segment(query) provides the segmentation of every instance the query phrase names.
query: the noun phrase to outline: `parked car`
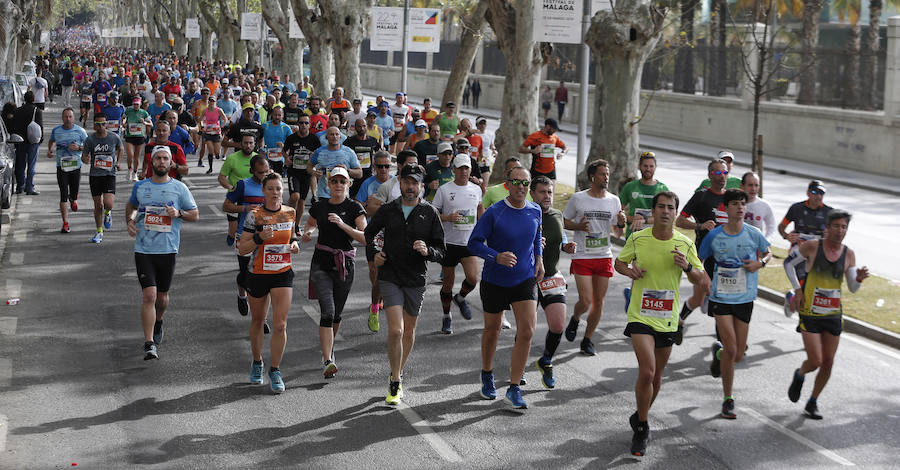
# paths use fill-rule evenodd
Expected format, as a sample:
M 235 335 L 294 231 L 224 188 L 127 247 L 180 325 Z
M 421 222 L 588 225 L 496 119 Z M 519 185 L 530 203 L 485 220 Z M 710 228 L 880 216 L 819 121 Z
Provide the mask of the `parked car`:
M 22 70 L 25 76 L 25 87 L 27 90 L 27 85 L 31 80 L 36 77 L 36 66 L 34 62 L 30 60 L 24 62 Z
M 24 141 L 20 136 L 9 133 L 0 119 L 0 230 L 2 230 L 2 211 L 9 208 L 14 184 L 14 173 L 15 151 L 14 144 Z
M 8 102 L 15 104 L 17 108 L 24 104 L 24 92 L 13 79 L 8 76 L 0 76 L 0 108 Z

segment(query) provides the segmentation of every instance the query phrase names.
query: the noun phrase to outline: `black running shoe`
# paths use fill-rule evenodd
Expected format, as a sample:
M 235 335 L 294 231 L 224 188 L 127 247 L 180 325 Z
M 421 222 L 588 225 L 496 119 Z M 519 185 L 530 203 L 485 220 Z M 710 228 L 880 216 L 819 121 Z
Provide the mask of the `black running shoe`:
M 633 431 L 633 432 L 637 432 L 639 424 L 639 418 L 638 413 L 636 410 L 629 418 L 629 423 Z
M 565 337 L 569 342 L 574 341 L 577 335 L 578 324 L 578 320 L 573 316 L 570 320 L 565 330 Z
M 816 420 L 820 420 L 824 418 L 819 412 L 817 406 L 817 402 L 811 399 L 807 403 L 805 407 L 805 415 L 811 419 Z
M 162 320 L 155 321 L 153 332 L 153 341 L 156 345 L 160 345 L 163 341 L 164 337 L 163 324 Z
M 804 381 L 804 376 L 799 373 L 799 369 L 796 369 L 793 375 L 793 379 L 788 391 L 788 396 L 791 401 L 795 403 L 799 400 L 802 388 Z
M 269 326 L 267 322 L 265 322 L 264 325 L 263 330 L 264 334 L 270 334 L 271 331 Z
M 631 455 L 641 457 L 646 454 L 646 450 L 650 435 L 649 425 L 639 425 L 633 436 L 631 448 Z
M 588 338 L 583 338 L 580 347 L 582 354 L 589 356 L 593 356 L 597 354 L 596 353 L 593 342 Z
M 243 297 L 238 296 L 237 299 L 238 310 L 241 316 L 247 316 L 249 312 L 249 305 L 247 297 Z
M 712 377 L 717 378 L 721 375 L 720 361 L 717 356 L 717 352 L 722 349 L 722 345 L 719 341 L 715 341 L 712 346 L 712 360 L 710 366 L 710 370 Z
M 684 325 L 679 324 L 677 331 L 675 332 L 674 339 L 674 344 L 677 345 L 681 345 L 683 341 L 685 328 Z
M 152 342 L 145 342 L 144 347 L 144 355 L 145 353 L 144 360 L 160 359 L 159 358 L 156 345 Z
M 728 398 L 723 401 L 722 407 L 721 416 L 726 419 L 736 419 L 737 416 L 734 412 L 735 407 L 733 398 Z

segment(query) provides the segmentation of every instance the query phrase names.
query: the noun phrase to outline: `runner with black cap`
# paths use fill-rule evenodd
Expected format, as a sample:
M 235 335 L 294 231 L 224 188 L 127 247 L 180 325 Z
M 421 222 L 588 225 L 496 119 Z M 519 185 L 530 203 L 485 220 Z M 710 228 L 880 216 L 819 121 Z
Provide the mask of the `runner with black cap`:
M 820 239 L 824 233 L 827 214 L 833 209 L 823 203 L 826 188 L 820 180 L 813 180 L 808 184 L 807 195 L 807 200 L 795 203 L 791 206 L 782 221 L 778 226 L 778 230 L 782 237 L 790 242 L 791 248 L 783 263 L 783 267 L 789 280 L 794 288 L 802 287 L 807 273 L 805 257 L 799 255 L 799 247 L 807 241 Z M 795 309 L 791 307 L 791 298 L 794 294 L 790 291 L 785 294 L 784 307 L 784 314 L 789 317 Z M 794 230 L 787 233 L 787 226 L 794 223 Z

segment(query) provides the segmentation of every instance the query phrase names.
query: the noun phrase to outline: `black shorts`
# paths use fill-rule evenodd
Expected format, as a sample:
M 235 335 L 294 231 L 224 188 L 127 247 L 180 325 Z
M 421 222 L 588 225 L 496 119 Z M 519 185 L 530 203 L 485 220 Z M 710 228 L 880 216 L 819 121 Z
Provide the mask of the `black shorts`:
M 545 110 L 549 110 L 551 107 L 551 103 L 549 102 L 542 102 L 541 107 Z
M 806 332 L 811 333 L 820 333 L 827 332 L 833 336 L 840 336 L 842 331 L 843 323 L 842 315 L 832 315 L 823 317 L 805 316 L 799 316 L 799 323 L 796 329 L 798 333 Z
M 237 215 L 230 213 L 226 213 L 226 218 L 228 222 L 235 222 L 237 221 L 239 217 Z
M 146 138 L 141 136 L 126 136 L 125 138 L 124 136 L 124 141 L 129 144 L 136 146 L 144 145 L 146 142 Z
M 676 332 L 658 332 L 648 325 L 638 322 L 629 322 L 624 331 L 624 335 L 630 337 L 634 334 L 642 334 L 654 336 L 655 346 L 658 349 L 671 347 L 675 342 L 675 336 Z
M 396 143 L 398 138 L 399 134 L 395 132 L 389 139 L 389 144 L 392 145 Z
M 530 278 L 515 286 L 507 287 L 500 286 L 483 280 L 480 281 L 480 295 L 484 311 L 488 313 L 500 313 L 510 308 L 511 304 L 520 301 L 533 300 L 537 300 L 537 285 L 534 278 Z
M 367 245 L 365 247 L 365 253 L 367 262 L 371 263 L 374 262 L 374 258 L 377 253 L 377 251 L 374 247 Z
M 269 165 L 273 172 L 277 174 L 282 175 L 284 174 L 284 160 L 277 161 L 269 160 L 268 161 Z
M 97 197 L 105 194 L 116 194 L 116 183 L 114 175 L 103 175 L 101 176 L 89 176 L 89 185 L 92 198 L 93 197 Z
M 291 169 L 289 168 L 287 172 L 288 178 L 288 184 L 289 194 L 299 193 L 300 199 L 305 200 L 310 189 L 311 183 L 311 175 L 304 170 L 296 169 Z
M 708 305 L 708 315 L 712 317 L 730 315 L 745 323 L 750 323 L 753 309 L 753 302 L 737 304 L 729 304 L 721 303 L 709 300 Z
M 479 165 L 479 169 L 483 176 L 485 173 L 489 173 L 492 171 L 491 167 L 484 165 Z M 484 176 L 481 177 L 484 178 Z
M 77 199 L 79 189 L 81 172 L 80 168 L 65 173 L 60 167 L 57 167 L 57 180 L 60 192 L 60 202 L 65 202 Z
M 467 246 L 451 244 L 447 243 L 445 253 L 441 261 L 441 265 L 444 267 L 455 267 L 464 258 L 473 256 L 467 248 Z
M 552 180 L 556 180 L 557 178 L 556 174 L 555 169 L 550 172 L 546 173 L 544 173 L 537 171 L 533 168 L 530 171 L 532 179 L 537 177 L 538 176 L 544 176 Z
M 80 104 L 80 109 L 83 113 L 84 112 L 93 108 L 93 104 L 91 102 L 87 102 L 81 101 Z
M 281 273 L 269 274 L 258 274 L 250 273 L 247 277 L 245 288 L 250 296 L 256 298 L 262 298 L 269 294 L 271 289 L 283 287 L 292 288 L 293 284 L 294 274 L 293 270 L 289 270 Z
M 544 296 L 538 288 L 538 301 L 542 308 L 545 309 L 550 305 L 555 303 L 559 303 L 566 304 L 566 298 L 565 294 L 556 294 L 548 296 Z
M 135 252 L 135 261 L 138 278 L 142 288 L 155 286 L 158 292 L 168 292 L 170 288 L 174 273 L 176 262 L 176 253 L 160 254 L 145 254 Z
M 217 143 L 222 141 L 222 137 L 221 134 L 204 134 L 206 133 L 202 134 L 202 140 L 205 142 L 210 142 Z

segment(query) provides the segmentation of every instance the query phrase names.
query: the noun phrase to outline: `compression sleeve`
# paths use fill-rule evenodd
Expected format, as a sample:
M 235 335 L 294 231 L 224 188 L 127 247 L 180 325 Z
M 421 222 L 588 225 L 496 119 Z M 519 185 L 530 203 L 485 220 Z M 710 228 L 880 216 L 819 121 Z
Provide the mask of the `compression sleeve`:
M 857 292 L 861 285 L 861 283 L 857 281 L 857 276 L 858 272 L 857 267 L 853 266 L 848 268 L 845 274 L 846 281 L 849 289 L 851 293 Z
M 788 257 L 785 260 L 784 265 L 784 269 L 793 289 L 795 290 L 801 288 L 801 284 L 796 272 L 796 266 L 806 261 L 805 258 L 795 249 L 791 250 Z

